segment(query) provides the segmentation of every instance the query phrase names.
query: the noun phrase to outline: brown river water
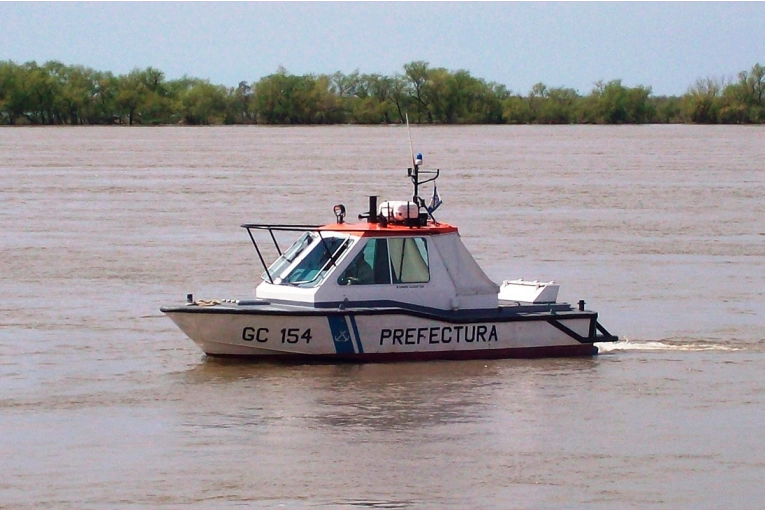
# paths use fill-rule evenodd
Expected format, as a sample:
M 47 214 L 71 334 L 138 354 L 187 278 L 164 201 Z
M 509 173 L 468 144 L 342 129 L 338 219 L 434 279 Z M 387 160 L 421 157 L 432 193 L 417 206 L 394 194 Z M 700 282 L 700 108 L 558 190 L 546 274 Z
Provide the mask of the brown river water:
M 521 278 L 560 282 L 563 301 L 585 300 L 609 330 L 624 339 L 595 358 L 351 365 L 273 365 L 209 360 L 158 309 L 193 294 L 198 298 L 251 298 L 261 268 L 242 222 L 317 223 L 333 221 L 332 205 L 343 202 L 352 217 L 366 209 L 367 194 L 405 200 L 412 192 L 405 173 L 411 156 L 405 127 L 343 127 L 89 128 L 0 128 L 0 508 L 321 508 L 487 508 L 508 509 L 719 508 L 760 509 L 765 505 L 765 129 L 758 127 L 644 126 L 634 127 L 412 127 L 414 149 L 424 153 L 425 167 L 442 169 L 438 190 L 444 202 L 436 218 L 459 226 L 467 247 L 494 280 Z

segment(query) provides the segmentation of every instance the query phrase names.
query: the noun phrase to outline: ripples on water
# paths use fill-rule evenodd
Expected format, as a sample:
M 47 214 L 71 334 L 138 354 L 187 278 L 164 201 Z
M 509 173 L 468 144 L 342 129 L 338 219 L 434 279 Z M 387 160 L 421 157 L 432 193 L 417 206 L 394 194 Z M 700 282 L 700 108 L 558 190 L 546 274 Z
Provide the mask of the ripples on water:
M 247 297 L 260 270 L 249 241 L 238 225 L 250 221 L 309 222 L 332 220 L 331 206 L 342 200 L 352 216 L 366 208 L 366 194 L 398 198 L 411 192 L 404 173 L 409 160 L 407 133 L 400 127 L 90 129 L 0 129 L 0 292 L 0 469 L 0 508 L 204 508 L 241 505 L 259 508 L 760 508 L 765 492 L 764 404 L 765 286 L 765 131 L 754 127 L 643 126 L 639 127 L 505 127 L 413 128 L 414 149 L 425 153 L 426 166 L 441 167 L 439 219 L 458 224 L 467 245 L 494 280 L 521 278 L 559 281 L 564 300 L 586 299 L 608 329 L 628 340 L 604 347 L 598 358 L 382 365 L 278 366 L 208 360 L 157 309 L 192 292 L 199 297 Z

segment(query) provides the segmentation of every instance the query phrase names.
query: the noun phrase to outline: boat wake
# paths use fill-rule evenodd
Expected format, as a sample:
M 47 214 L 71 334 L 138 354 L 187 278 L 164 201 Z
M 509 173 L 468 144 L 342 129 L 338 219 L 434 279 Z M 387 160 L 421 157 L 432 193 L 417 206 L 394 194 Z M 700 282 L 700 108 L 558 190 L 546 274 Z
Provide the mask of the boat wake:
M 600 354 L 605 354 L 613 352 L 628 351 L 737 351 L 742 350 L 742 347 L 736 346 L 721 342 L 713 342 L 701 340 L 681 339 L 670 339 L 646 341 L 632 341 L 625 338 L 625 340 L 613 343 L 596 343 Z

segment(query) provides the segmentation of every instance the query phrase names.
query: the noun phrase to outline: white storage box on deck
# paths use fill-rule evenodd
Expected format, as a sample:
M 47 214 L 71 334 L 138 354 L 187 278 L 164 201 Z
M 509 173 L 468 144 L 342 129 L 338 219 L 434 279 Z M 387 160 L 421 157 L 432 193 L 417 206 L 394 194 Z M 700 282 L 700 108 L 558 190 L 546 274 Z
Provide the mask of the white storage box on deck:
M 555 303 L 558 295 L 559 285 L 552 281 L 550 282 L 526 281 L 520 279 L 516 280 L 505 280 L 500 287 L 498 298 L 502 300 L 532 303 Z
M 419 208 L 414 202 L 406 201 L 385 201 L 380 204 L 378 213 L 391 221 L 404 221 L 407 219 L 416 219 L 419 215 Z

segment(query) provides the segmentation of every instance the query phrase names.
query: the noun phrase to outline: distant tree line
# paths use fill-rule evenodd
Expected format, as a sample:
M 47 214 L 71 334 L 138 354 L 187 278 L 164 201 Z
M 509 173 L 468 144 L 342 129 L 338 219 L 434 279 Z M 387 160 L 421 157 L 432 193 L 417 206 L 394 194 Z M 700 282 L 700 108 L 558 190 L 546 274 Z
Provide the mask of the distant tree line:
M 765 68 L 759 64 L 733 78 L 698 79 L 683 96 L 654 96 L 650 86 L 626 87 L 618 80 L 596 82 L 589 94 L 583 95 L 574 89 L 550 87 L 538 82 L 527 94 L 514 94 L 503 85 L 473 77 L 469 71 L 434 68 L 424 61 L 414 61 L 403 66 L 403 72 L 390 76 L 354 72 L 350 74 L 294 75 L 281 68 L 251 84 L 243 80 L 237 87 L 215 85 L 206 80 L 187 77 L 168 81 L 161 70 L 150 67 L 121 75 L 50 61 L 42 65 L 32 62 L 17 64 L 11 61 L 0 61 L 0 125 L 100 125 L 104 124 L 149 125 L 176 124 L 198 125 L 221 124 L 383 124 L 404 122 L 406 113 L 412 123 L 445 124 L 623 124 L 668 123 L 740 124 L 765 122 Z

